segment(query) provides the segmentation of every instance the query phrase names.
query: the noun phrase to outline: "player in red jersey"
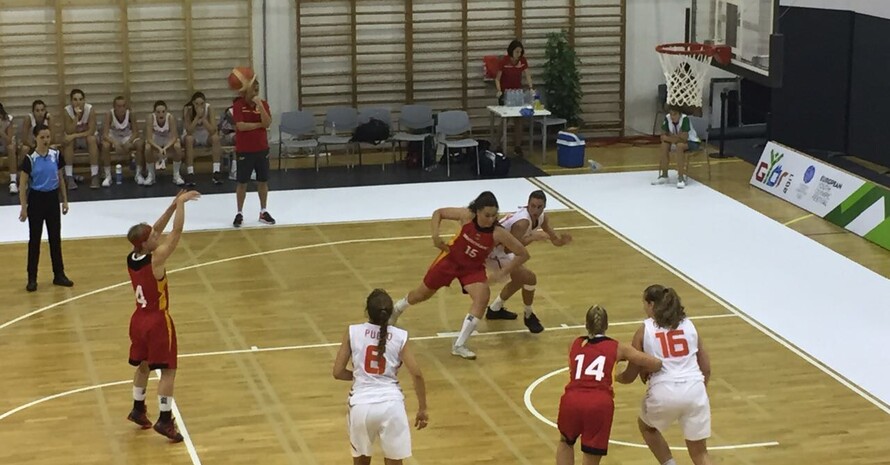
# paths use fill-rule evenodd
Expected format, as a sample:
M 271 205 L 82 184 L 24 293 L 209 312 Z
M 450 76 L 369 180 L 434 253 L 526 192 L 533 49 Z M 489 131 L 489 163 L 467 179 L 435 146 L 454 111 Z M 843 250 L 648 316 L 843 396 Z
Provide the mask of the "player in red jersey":
M 498 201 L 492 192 L 484 191 L 468 207 L 442 208 L 435 211 L 432 217 L 432 237 L 434 246 L 442 250 L 427 272 L 421 285 L 395 304 L 390 324 L 394 324 L 407 307 L 429 299 L 441 288 L 449 285 L 454 279 L 458 280 L 464 292 L 470 295 L 472 302 L 469 314 L 465 318 L 460 332 L 452 348 L 453 355 L 472 360 L 477 357 L 465 345 L 485 311 L 490 295 L 485 266 L 485 262 L 490 252 L 499 244 L 503 244 L 517 256 L 514 260 L 492 276 L 492 280 L 500 280 L 529 259 L 529 254 L 521 242 L 498 224 Z M 440 223 L 443 219 L 459 221 L 463 227 L 446 245 L 439 236 Z
M 561 435 L 556 454 L 556 465 L 574 465 L 574 443 L 581 437 L 581 449 L 584 454 L 583 465 L 598 465 L 602 457 L 607 454 L 614 410 L 614 395 L 612 387 L 613 369 L 618 361 L 627 360 L 636 366 L 652 372 L 660 371 L 662 364 L 661 360 L 605 336 L 608 325 L 608 315 L 604 307 L 594 306 L 587 310 L 586 319 L 588 335 L 574 339 L 569 352 L 569 381 L 560 400 L 557 425 Z
M 145 402 L 147 381 L 151 370 L 161 370 L 161 375 L 158 386 L 160 416 L 153 429 L 176 443 L 183 440 L 176 427 L 172 412 L 174 382 L 177 365 L 177 345 L 175 329 L 169 313 L 169 294 L 165 264 L 179 242 L 184 224 L 185 203 L 200 197 L 200 192 L 183 190 L 153 226 L 143 223 L 131 227 L 127 236 L 134 248 L 127 258 L 128 270 L 135 295 L 136 307 L 130 321 L 129 331 L 131 343 L 128 362 L 136 367 L 133 390 L 134 406 L 127 419 L 146 429 L 152 427 L 151 421 L 147 418 Z M 174 220 L 172 231 L 165 237 L 160 237 L 172 216 Z

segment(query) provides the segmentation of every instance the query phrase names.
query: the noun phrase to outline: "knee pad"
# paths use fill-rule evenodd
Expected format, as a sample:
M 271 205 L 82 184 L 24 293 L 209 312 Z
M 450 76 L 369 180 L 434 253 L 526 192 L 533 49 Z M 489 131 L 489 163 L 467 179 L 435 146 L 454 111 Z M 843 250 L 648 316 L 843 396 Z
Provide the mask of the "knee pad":
M 531 292 L 535 291 L 536 287 L 536 285 L 532 285 L 526 284 L 527 285 L 523 285 L 523 290 Z

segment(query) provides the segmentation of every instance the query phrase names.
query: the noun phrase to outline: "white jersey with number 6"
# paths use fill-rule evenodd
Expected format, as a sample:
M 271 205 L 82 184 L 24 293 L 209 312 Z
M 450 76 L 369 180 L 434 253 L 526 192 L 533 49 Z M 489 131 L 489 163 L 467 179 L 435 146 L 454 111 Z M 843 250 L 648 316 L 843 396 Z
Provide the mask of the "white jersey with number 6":
M 408 339 L 408 332 L 402 329 L 392 326 L 387 327 L 387 340 L 382 360 L 378 355 L 378 345 L 380 326 L 369 323 L 364 323 L 349 326 L 349 333 L 352 356 L 354 382 L 349 400 L 350 405 L 374 403 L 389 401 L 403 401 L 404 397 L 397 376 L 397 372 L 402 363 L 400 356 L 402 350 Z
M 662 360 L 663 366 L 660 371 L 652 374 L 649 379 L 649 385 L 670 381 L 703 381 L 704 377 L 698 364 L 697 358 L 698 346 L 698 333 L 691 320 L 687 318 L 681 321 L 676 329 L 659 328 L 651 317 L 644 321 L 643 348 L 644 352 Z

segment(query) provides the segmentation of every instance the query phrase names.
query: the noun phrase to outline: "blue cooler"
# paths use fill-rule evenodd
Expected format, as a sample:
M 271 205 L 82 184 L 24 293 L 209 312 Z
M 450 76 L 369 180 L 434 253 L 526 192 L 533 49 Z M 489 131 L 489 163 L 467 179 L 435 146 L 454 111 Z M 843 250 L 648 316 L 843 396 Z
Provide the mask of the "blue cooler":
M 559 131 L 557 139 L 557 162 L 560 167 L 573 168 L 578 168 L 584 166 L 585 160 L 585 140 L 576 134 L 563 131 Z

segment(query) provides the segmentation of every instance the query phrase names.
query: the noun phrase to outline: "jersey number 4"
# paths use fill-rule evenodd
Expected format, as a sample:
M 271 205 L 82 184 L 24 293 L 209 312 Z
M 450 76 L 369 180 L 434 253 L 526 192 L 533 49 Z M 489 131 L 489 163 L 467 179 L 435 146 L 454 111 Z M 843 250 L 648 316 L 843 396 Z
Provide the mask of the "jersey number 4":
M 673 330 L 665 332 L 656 332 L 655 335 L 661 344 L 662 352 L 665 357 L 681 357 L 689 354 L 689 349 L 688 342 L 685 337 L 683 330 Z
M 580 380 L 584 376 L 593 376 L 597 381 L 601 381 L 605 375 L 604 370 L 606 361 L 606 357 L 604 355 L 600 355 L 589 364 L 582 372 L 582 368 L 584 365 L 584 354 L 580 354 L 575 357 L 576 367 L 574 377 L 575 380 Z
M 141 285 L 138 285 L 135 290 L 136 302 L 141 305 L 142 309 L 147 307 L 147 299 L 145 298 L 143 290 Z
M 384 373 L 386 369 L 386 361 L 384 357 L 381 357 L 376 346 L 368 346 L 366 349 L 364 367 L 365 372 L 369 374 L 375 374 L 379 375 Z

